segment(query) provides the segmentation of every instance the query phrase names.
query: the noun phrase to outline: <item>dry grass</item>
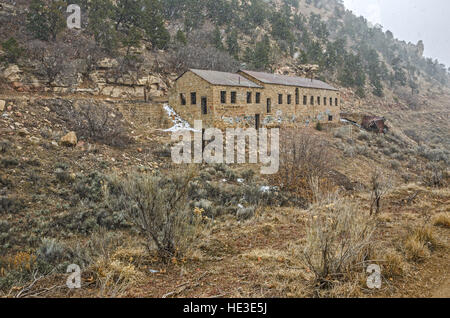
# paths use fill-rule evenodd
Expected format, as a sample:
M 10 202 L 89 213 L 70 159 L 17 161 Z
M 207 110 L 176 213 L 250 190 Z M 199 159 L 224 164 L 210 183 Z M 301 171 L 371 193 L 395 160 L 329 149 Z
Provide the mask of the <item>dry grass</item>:
M 424 260 L 429 257 L 430 257 L 432 249 L 437 246 L 437 241 L 434 235 L 432 226 L 426 225 L 425 226 L 416 228 L 409 231 L 408 235 L 406 237 L 404 244 L 405 251 L 408 258 L 413 261 L 419 262 Z
M 388 249 L 382 251 L 381 259 L 383 260 L 382 265 L 382 272 L 383 276 L 390 278 L 397 277 L 402 277 L 407 270 L 409 266 L 405 260 L 403 255 L 399 252 L 393 249 Z
M 450 213 L 439 213 L 434 216 L 432 220 L 433 221 L 433 225 L 438 226 L 444 227 L 446 228 L 450 228 Z

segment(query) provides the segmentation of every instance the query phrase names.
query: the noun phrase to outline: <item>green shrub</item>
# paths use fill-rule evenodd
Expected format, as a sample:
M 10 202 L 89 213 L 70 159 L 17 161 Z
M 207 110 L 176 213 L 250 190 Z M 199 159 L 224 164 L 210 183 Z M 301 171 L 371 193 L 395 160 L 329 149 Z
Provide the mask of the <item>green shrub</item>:
M 7 140 L 0 140 L 0 153 L 6 153 L 11 147 L 11 142 L 10 142 Z
M 317 129 L 315 130 L 322 131 L 323 129 L 321 122 L 317 122 L 315 128 Z
M 37 258 L 40 260 L 50 264 L 57 264 L 65 258 L 66 254 L 66 248 L 55 239 L 44 238 L 41 243 L 37 250 Z
M 5 196 L 0 196 L 0 214 L 7 213 L 15 214 L 19 212 L 23 207 L 22 201 L 19 200 L 13 197 Z
M 1 45 L 5 53 L 5 54 L 0 60 L 3 60 L 4 62 L 11 63 L 17 63 L 18 59 L 23 56 L 23 55 L 25 51 L 22 47 L 21 48 L 15 38 L 14 40 L 12 37 L 7 40 L 1 43 Z
M 19 165 L 19 161 L 17 159 L 8 157 L 9 158 L 2 158 L 0 162 L 1 166 L 4 168 L 8 168 L 15 167 Z

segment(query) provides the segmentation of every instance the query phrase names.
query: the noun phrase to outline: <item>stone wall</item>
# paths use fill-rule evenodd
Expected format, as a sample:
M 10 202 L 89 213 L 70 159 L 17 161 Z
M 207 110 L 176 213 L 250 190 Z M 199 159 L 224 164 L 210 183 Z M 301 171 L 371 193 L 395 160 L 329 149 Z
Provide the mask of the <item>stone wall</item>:
M 118 103 L 117 105 L 119 109 L 122 113 L 127 121 L 137 123 L 149 123 L 151 127 L 160 128 L 168 128 L 168 120 L 167 115 L 164 111 L 161 103 Z
M 214 120 L 214 112 L 213 103 L 210 102 L 214 100 L 212 85 L 193 73 L 188 71 L 175 82 L 174 86 L 169 95 L 169 104 L 181 117 L 192 125 L 194 120 L 200 119 L 203 120 L 205 126 L 209 126 L 213 124 Z M 207 97 L 208 115 L 202 115 L 201 104 L 201 97 Z M 196 103 L 194 106 L 191 102 L 191 92 L 196 92 Z M 186 105 L 182 105 L 181 101 L 180 94 L 184 94 L 186 102 Z
M 272 110 L 270 114 L 265 114 L 264 124 L 268 125 L 273 124 L 299 123 L 308 126 L 315 122 L 328 123 L 338 123 L 340 119 L 340 111 L 341 101 L 339 91 L 319 89 L 269 84 L 265 84 L 244 73 L 239 73 L 242 75 L 264 87 L 263 100 L 266 104 L 267 98 L 271 98 Z M 282 93 L 282 104 L 278 104 L 278 95 Z M 296 102 L 296 89 L 298 89 L 298 105 Z M 286 102 L 289 94 L 291 97 L 291 103 Z M 314 97 L 314 103 L 311 105 L 311 97 Z M 330 99 L 331 97 L 334 105 L 330 106 Z M 306 96 L 306 105 L 304 105 L 304 96 Z M 338 103 L 337 107 L 335 103 L 337 97 Z M 318 103 L 318 97 L 320 100 L 320 106 Z M 326 106 L 324 100 L 326 98 Z
M 341 104 L 339 91 L 306 88 L 298 87 L 299 103 L 296 103 L 296 87 L 258 83 L 265 88 L 251 88 L 245 87 L 212 85 L 192 72 L 187 72 L 177 80 L 169 96 L 169 103 L 180 116 L 192 124 L 195 119 L 203 120 L 204 127 L 214 126 L 220 128 L 221 126 L 232 127 L 238 126 L 255 127 L 255 115 L 259 113 L 261 126 L 275 126 L 293 124 L 298 124 L 309 126 L 319 121 L 323 123 L 338 123 L 340 119 L 340 106 L 335 105 L 336 97 Z M 208 115 L 203 115 L 201 111 L 201 96 L 207 97 L 208 107 Z M 196 106 L 191 104 L 190 92 L 196 92 L 197 100 Z M 226 103 L 221 102 L 221 91 L 226 91 Z M 236 92 L 236 103 L 231 104 L 231 92 Z M 185 95 L 186 105 L 181 105 L 180 93 Z M 271 108 L 269 114 L 267 110 L 267 99 L 271 99 Z M 251 103 L 247 103 L 247 92 L 252 94 Z M 278 94 L 283 94 L 283 100 L 281 104 L 278 103 Z M 260 103 L 256 103 L 256 93 L 260 93 Z M 304 95 L 307 99 L 307 105 L 303 105 Z M 287 95 L 291 95 L 291 103 L 287 101 Z M 311 95 L 314 99 L 315 104 L 311 105 Z M 330 107 L 330 97 L 334 104 Z M 320 105 L 317 103 L 320 98 Z

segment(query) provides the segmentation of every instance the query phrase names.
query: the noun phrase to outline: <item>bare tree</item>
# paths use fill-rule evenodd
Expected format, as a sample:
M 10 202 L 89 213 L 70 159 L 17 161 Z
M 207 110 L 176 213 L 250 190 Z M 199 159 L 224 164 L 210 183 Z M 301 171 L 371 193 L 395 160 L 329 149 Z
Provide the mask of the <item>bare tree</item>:
M 381 207 L 381 201 L 383 197 L 391 189 L 392 185 L 388 176 L 378 169 L 376 169 L 372 174 L 370 179 L 371 191 L 371 197 L 370 216 L 375 212 L 375 214 L 379 214 Z
M 63 71 L 65 66 L 67 62 L 68 57 L 72 54 L 71 48 L 67 45 L 63 43 L 59 42 L 51 43 L 45 42 L 38 40 L 32 40 L 28 45 L 28 50 L 30 53 L 31 58 L 37 62 L 37 72 L 46 78 L 48 86 L 55 81 L 56 77 Z
M 333 168 L 335 164 L 335 158 L 333 154 L 325 141 L 307 131 L 296 128 L 284 129 L 280 141 L 280 169 L 275 178 L 277 183 L 283 190 L 298 193 L 304 193 L 306 189 L 312 195 L 317 192 L 321 179 L 325 178 Z

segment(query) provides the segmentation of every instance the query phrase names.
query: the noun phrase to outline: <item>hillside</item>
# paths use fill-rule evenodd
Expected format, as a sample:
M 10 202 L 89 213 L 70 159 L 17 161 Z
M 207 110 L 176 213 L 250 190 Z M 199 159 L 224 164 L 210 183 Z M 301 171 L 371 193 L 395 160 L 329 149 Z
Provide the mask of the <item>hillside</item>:
M 353 15 L 337 0 L 258 0 L 248 1 L 208 0 L 70 1 L 82 7 L 82 29 L 69 30 L 64 26 L 66 1 L 0 1 L 0 237 L 0 297 L 449 297 L 449 199 L 450 125 L 448 119 L 450 98 L 449 73 L 443 64 L 423 57 L 423 43 L 412 44 L 396 39 L 392 33 Z M 341 89 L 342 117 L 359 123 L 364 115 L 384 116 L 389 129 L 385 134 L 372 133 L 343 121 L 338 126 L 282 129 L 280 173 L 269 177 L 260 174 L 258 165 L 220 165 L 174 166 L 169 148 L 174 144 L 167 129 L 178 123 L 176 117 L 167 112 L 167 97 L 176 77 L 189 67 L 231 71 L 241 68 L 304 76 L 314 76 Z M 374 262 L 382 268 L 382 289 L 368 289 L 366 267 Z M 67 265 L 78 264 L 82 271 L 82 289 L 67 290 Z M 323 253 L 324 242 L 333 247 L 329 254 Z M 329 267 L 325 267 L 320 255 L 327 255 Z

